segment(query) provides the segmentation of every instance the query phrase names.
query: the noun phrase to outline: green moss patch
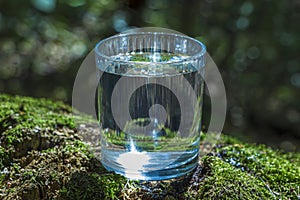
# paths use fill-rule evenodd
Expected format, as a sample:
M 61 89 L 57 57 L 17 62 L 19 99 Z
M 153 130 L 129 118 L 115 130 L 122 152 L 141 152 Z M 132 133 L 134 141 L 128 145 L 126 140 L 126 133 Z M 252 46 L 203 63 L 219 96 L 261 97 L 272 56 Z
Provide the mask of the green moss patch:
M 118 194 L 116 194 L 122 184 L 121 179 L 125 180 L 124 178 L 106 171 L 100 164 L 99 160 L 95 159 L 94 155 L 89 147 L 78 134 L 70 107 L 61 102 L 54 102 L 44 99 L 37 99 L 26 97 L 0 95 L 1 104 L 0 115 L 0 176 L 0 199 L 103 199 L 100 197 L 110 197 Z M 81 181 L 85 183 L 86 188 L 74 181 L 80 173 Z M 108 189 L 103 182 L 109 183 L 108 179 L 114 180 Z M 117 187 L 113 191 L 113 185 Z M 82 122 L 89 120 L 82 119 Z
M 265 186 L 263 182 L 256 178 L 246 173 L 244 173 L 239 169 L 236 168 L 228 163 L 224 162 L 219 158 L 214 156 L 208 156 L 203 159 L 203 163 L 205 172 L 203 181 L 198 185 L 198 192 L 196 195 L 196 199 L 271 199 L 272 196 Z
M 298 200 L 300 196 L 300 153 L 285 153 L 262 145 L 248 144 L 243 143 L 231 137 L 223 136 L 209 154 L 202 157 L 198 167 L 193 173 L 177 179 L 162 181 L 150 182 L 130 181 L 121 176 L 105 170 L 99 161 L 99 157 L 83 139 L 76 128 L 70 107 L 60 102 L 54 102 L 44 99 L 35 99 L 27 97 L 0 95 L 0 199 L 10 200 L 15 199 L 79 199 L 83 200 L 104 199 L 293 199 Z M 87 126 L 85 133 L 92 133 L 97 126 Z M 83 120 L 79 123 L 88 123 L 88 120 Z M 203 144 L 200 151 L 204 151 Z
M 299 191 L 300 183 L 300 167 L 298 158 L 291 156 L 293 154 L 285 154 L 279 151 L 276 151 L 262 145 L 255 146 L 247 144 L 245 145 L 231 145 L 217 150 L 218 155 L 227 163 L 259 180 L 264 183 L 265 188 L 267 188 L 273 197 L 280 199 L 290 198 L 294 198 L 298 195 Z

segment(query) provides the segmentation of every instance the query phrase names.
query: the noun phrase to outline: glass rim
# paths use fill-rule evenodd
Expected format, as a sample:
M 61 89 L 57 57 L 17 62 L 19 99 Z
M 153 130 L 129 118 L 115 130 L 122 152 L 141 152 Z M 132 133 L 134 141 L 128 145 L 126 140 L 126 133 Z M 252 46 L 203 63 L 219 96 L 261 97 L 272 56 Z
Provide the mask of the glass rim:
M 191 61 L 197 59 L 201 59 L 206 53 L 206 47 L 202 42 L 198 40 L 183 34 L 170 33 L 166 32 L 158 32 L 152 31 L 154 32 L 136 32 L 122 33 L 115 35 L 109 37 L 99 41 L 95 46 L 94 51 L 96 52 L 97 56 L 99 56 L 108 60 L 108 61 L 121 63 L 136 64 L 148 64 L 150 63 L 162 65 L 167 64 L 173 64 Z M 186 57 L 186 58 L 178 60 L 174 60 L 161 62 L 162 61 L 158 62 L 136 61 L 130 61 L 118 60 L 115 58 L 111 56 L 109 56 L 99 51 L 99 47 L 108 41 L 119 37 L 125 37 L 131 35 L 144 35 L 142 34 L 155 35 L 165 35 L 172 36 L 180 38 L 184 38 L 188 40 L 190 40 L 194 42 L 201 47 L 201 51 L 200 51 L 194 55 Z

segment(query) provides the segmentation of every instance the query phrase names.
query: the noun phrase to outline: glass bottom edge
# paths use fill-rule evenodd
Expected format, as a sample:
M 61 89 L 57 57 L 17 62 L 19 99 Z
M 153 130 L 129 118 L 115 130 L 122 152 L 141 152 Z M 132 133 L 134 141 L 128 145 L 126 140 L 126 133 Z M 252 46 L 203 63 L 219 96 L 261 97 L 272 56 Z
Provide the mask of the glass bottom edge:
M 101 162 L 105 169 L 109 171 L 116 172 L 114 173 L 119 174 L 131 180 L 153 181 L 157 181 L 171 179 L 180 177 L 186 175 L 190 173 L 197 167 L 198 163 L 198 153 L 197 153 L 193 155 L 193 156 L 186 160 L 170 166 L 165 166 L 164 168 L 160 169 L 153 169 L 149 168 L 149 170 L 145 169 L 144 170 L 130 169 L 126 169 L 122 167 L 120 167 L 109 162 L 105 162 L 106 159 L 101 159 Z

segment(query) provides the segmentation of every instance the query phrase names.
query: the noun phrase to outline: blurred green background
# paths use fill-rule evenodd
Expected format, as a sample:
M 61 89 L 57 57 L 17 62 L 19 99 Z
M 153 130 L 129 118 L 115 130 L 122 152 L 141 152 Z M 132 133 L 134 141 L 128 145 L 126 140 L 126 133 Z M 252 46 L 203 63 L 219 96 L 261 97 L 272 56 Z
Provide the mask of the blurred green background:
M 300 0 L 292 0 L 221 1 L 213 0 L 128 0 L 124 1 L 108 0 L 33 0 L 29 1 L 11 0 L 0 0 L 0 92 L 38 97 L 47 97 L 71 103 L 71 96 L 74 78 L 81 63 L 85 57 L 99 40 L 134 27 L 155 26 L 173 29 L 200 40 L 206 44 L 208 51 L 221 71 L 227 92 L 228 102 L 228 108 L 227 119 L 224 132 L 249 141 L 264 143 L 290 151 L 300 150 L 300 8 Z M 209 99 L 206 94 L 204 111 L 209 113 Z M 208 116 L 204 114 L 204 124 L 208 124 Z

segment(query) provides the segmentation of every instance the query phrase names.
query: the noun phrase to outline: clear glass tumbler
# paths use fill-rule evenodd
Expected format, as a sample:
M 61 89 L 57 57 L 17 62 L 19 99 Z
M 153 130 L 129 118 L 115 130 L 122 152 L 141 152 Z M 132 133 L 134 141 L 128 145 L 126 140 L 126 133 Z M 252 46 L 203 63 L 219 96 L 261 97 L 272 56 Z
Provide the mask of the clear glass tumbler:
M 95 46 L 95 56 L 99 79 L 97 90 L 97 111 L 101 132 L 101 161 L 106 169 L 121 174 L 130 179 L 147 180 L 160 180 L 178 177 L 192 171 L 197 166 L 198 160 L 202 110 L 203 76 L 205 64 L 206 47 L 200 42 L 187 36 L 178 34 L 152 31 L 154 32 L 134 32 L 116 35 L 101 41 Z

